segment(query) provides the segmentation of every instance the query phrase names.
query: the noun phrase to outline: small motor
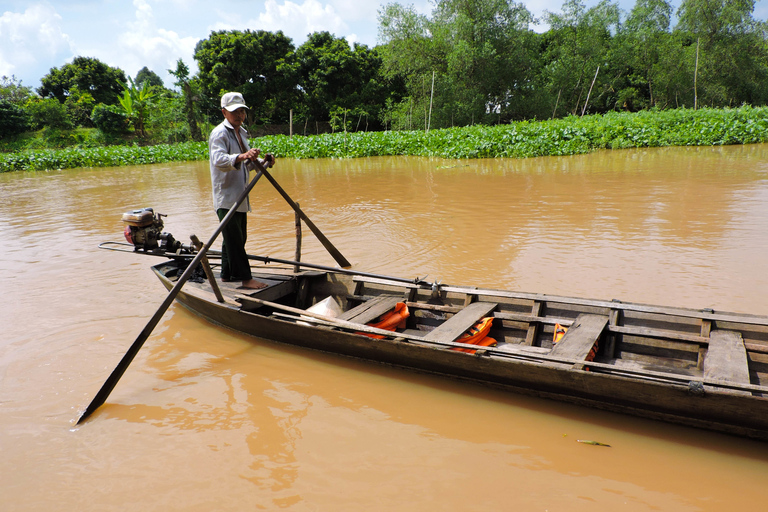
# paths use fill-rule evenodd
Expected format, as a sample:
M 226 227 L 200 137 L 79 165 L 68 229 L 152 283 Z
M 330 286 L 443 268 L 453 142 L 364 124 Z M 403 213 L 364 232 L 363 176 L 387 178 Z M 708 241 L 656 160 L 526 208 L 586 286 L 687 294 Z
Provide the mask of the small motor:
M 152 208 L 146 208 L 124 213 L 121 220 L 126 224 L 124 234 L 127 241 L 133 245 L 135 252 L 139 250 L 157 252 L 176 252 L 182 248 L 182 244 L 174 239 L 174 237 L 169 233 L 162 232 L 164 224 L 161 218 L 167 215 L 159 214 L 155 214 Z

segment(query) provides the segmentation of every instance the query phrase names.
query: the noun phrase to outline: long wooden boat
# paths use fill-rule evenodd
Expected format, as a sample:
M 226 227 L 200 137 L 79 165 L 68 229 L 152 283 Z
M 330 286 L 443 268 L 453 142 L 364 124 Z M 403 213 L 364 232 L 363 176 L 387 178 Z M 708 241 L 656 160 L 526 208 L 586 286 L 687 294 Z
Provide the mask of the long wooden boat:
M 254 277 L 269 286 L 257 291 L 237 289 L 237 283 L 188 282 L 175 299 L 206 320 L 246 334 L 266 339 L 437 374 L 483 382 L 521 392 L 602 409 L 768 441 L 768 316 L 761 316 L 557 296 L 438 284 L 355 272 L 266 267 L 254 267 Z M 168 290 L 182 273 L 189 259 L 175 258 L 151 267 Z M 399 303 L 406 305 L 409 315 L 393 332 L 372 326 Z M 494 346 L 468 345 L 466 335 L 484 319 L 490 327 L 487 338 Z M 314 313 L 310 307 L 331 303 L 339 308 L 336 315 Z

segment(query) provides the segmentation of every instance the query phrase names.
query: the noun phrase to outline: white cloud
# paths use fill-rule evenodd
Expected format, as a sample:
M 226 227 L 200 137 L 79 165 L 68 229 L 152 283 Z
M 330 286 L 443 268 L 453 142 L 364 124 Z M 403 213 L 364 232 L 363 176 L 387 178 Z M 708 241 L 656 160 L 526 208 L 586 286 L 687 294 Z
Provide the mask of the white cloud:
M 135 19 L 127 24 L 127 30 L 117 37 L 119 55 L 114 55 L 112 60 L 120 59 L 120 66 L 129 76 L 135 76 L 138 71 L 145 66 L 159 75 L 167 87 L 172 87 L 173 78 L 167 73 L 167 69 L 175 69 L 177 60 L 181 57 L 190 68 L 191 74 L 196 71 L 193 58 L 194 48 L 198 41 L 199 37 L 181 37 L 178 33 L 158 27 L 155 18 L 152 8 L 146 0 L 134 0 L 133 4 L 135 8 Z
M 347 29 L 347 24 L 331 5 L 327 4 L 323 5 L 316 0 L 306 0 L 300 5 L 286 0 L 281 6 L 274 0 L 266 0 L 265 5 L 266 13 L 259 16 L 259 22 L 264 24 L 264 28 L 268 30 L 269 26 L 281 26 L 283 31 L 294 39 L 304 41 L 309 33 L 320 31 L 327 31 L 337 34 Z M 301 31 L 301 35 L 293 36 L 288 32 L 294 33 Z
M 72 57 L 72 44 L 69 36 L 62 31 L 61 26 L 62 19 L 50 5 L 43 3 L 37 3 L 27 8 L 23 13 L 17 12 L 4 12 L 0 18 L 0 75 L 22 74 L 28 70 L 45 66 L 59 66 L 61 60 Z
M 263 30 L 274 32 L 281 30 L 298 45 L 305 41 L 310 32 L 327 31 L 340 37 L 348 29 L 348 25 L 331 4 L 322 4 L 316 0 L 306 0 L 300 4 L 286 0 L 281 5 L 275 0 L 267 0 L 264 5 L 265 11 L 241 24 L 233 24 L 229 22 L 219 22 L 212 26 L 211 30 Z M 224 20 L 229 17 L 227 13 L 219 12 L 219 17 Z
M 381 4 L 387 3 L 383 1 L 380 3 L 376 1 L 352 0 L 330 0 L 330 4 L 334 7 L 335 11 L 344 13 L 345 19 L 352 21 L 365 21 L 376 20 L 378 10 Z

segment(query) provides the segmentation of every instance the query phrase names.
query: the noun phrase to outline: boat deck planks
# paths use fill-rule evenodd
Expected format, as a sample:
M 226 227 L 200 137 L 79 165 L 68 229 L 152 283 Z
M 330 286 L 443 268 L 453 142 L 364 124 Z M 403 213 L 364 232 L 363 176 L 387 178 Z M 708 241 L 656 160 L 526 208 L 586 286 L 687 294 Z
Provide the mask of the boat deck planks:
M 580 314 L 562 338 L 553 348 L 551 352 L 552 356 L 562 357 L 584 361 L 592 349 L 607 326 L 609 319 L 607 316 L 588 314 Z
M 728 382 L 736 382 L 746 384 L 750 384 L 749 368 L 746 350 L 741 334 L 733 331 L 713 330 L 710 334 L 709 348 L 704 359 L 704 375 L 705 379 Z
M 481 302 L 475 302 L 467 306 L 424 336 L 424 340 L 447 341 L 451 342 L 456 340 L 476 323 L 491 312 L 497 307 L 497 303 Z

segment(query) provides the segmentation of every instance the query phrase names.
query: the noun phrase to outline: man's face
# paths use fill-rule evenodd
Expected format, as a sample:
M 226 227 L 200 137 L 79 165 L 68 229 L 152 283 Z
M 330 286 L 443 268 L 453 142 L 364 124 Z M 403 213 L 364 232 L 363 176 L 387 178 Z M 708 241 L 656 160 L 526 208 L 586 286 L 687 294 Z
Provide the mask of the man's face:
M 222 112 L 224 116 L 229 122 L 232 126 L 236 128 L 240 127 L 246 118 L 247 114 L 247 109 L 243 107 L 231 112 L 226 109 L 222 108 Z

